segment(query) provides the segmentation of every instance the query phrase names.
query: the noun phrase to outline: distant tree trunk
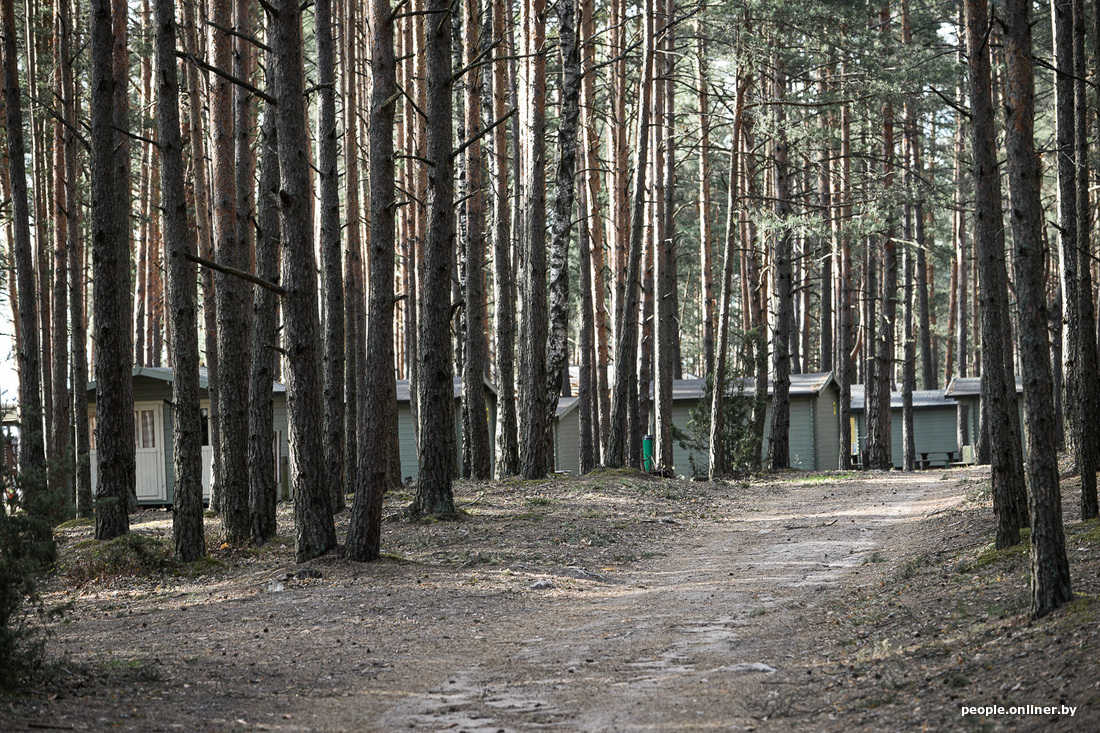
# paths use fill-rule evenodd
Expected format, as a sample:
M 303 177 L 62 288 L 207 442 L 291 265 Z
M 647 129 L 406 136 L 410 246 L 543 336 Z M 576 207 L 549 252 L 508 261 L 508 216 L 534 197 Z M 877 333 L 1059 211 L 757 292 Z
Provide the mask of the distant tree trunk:
M 196 65 L 192 63 L 187 66 L 186 72 L 189 95 L 189 118 L 191 133 L 190 155 L 194 180 L 193 192 L 199 255 L 205 258 L 214 259 L 207 167 L 205 124 L 202 108 L 199 75 Z M 217 333 L 216 303 L 213 272 L 204 267 L 200 275 L 203 296 L 202 301 L 203 321 L 205 340 L 205 360 L 209 385 L 216 385 L 219 381 L 216 343 Z M 221 450 L 221 423 L 218 405 L 218 389 L 211 387 L 208 392 L 209 402 L 208 420 L 210 445 L 212 450 L 212 484 L 210 488 L 210 506 L 216 509 L 220 502 Z M 198 12 L 192 0 L 184 0 L 184 35 L 188 53 L 196 57 L 202 57 L 196 25 L 199 21 Z
M 596 31 L 593 6 L 595 0 L 580 0 L 581 61 L 582 65 L 580 123 L 583 133 L 584 205 L 580 212 L 580 219 L 585 220 L 589 238 L 580 240 L 582 247 L 587 247 L 590 261 L 590 280 L 581 280 L 581 287 L 589 292 L 594 343 L 593 370 L 589 387 L 595 407 L 592 417 L 593 440 L 597 442 L 596 463 L 605 460 L 609 414 L 609 399 L 607 367 L 609 363 L 604 250 L 604 229 L 600 214 L 601 186 L 601 167 L 596 109 L 595 48 Z
M 662 21 L 667 27 L 663 35 L 659 84 L 663 87 L 664 109 L 661 116 L 662 124 L 654 128 L 658 139 L 655 148 L 655 177 L 658 181 L 654 238 L 654 319 L 653 323 L 654 379 L 654 430 L 655 440 L 654 467 L 660 472 L 670 472 L 673 467 L 672 406 L 673 380 L 676 374 L 678 332 L 676 303 L 677 287 L 675 276 L 675 211 L 673 202 L 675 157 L 674 150 L 674 80 L 675 69 L 674 30 L 675 0 L 663 0 Z
M 175 558 L 189 563 L 205 554 L 202 506 L 201 418 L 199 403 L 199 386 L 195 265 L 187 258 L 194 250 L 193 234 L 188 231 L 186 199 L 179 111 L 179 88 L 177 71 L 175 5 L 171 0 L 156 0 L 155 47 L 157 65 L 156 86 L 156 108 L 160 171 L 160 186 L 169 298 L 169 324 L 174 355 L 172 389 L 174 487 L 173 494 L 173 530 Z
M 135 456 L 129 289 L 129 271 L 130 259 L 125 212 L 119 212 L 120 198 L 118 190 L 125 182 L 117 176 L 115 150 L 112 145 L 100 144 L 91 148 L 92 247 L 93 277 L 96 286 L 93 291 L 97 394 L 96 415 L 97 481 L 96 539 L 112 539 L 128 532 L 128 498 L 134 491 L 136 463 Z M 94 0 L 90 6 L 91 120 L 92 140 L 115 141 L 120 135 L 115 130 L 115 101 L 116 81 L 113 68 L 114 20 L 110 0 Z M 18 120 L 11 120 L 12 108 L 18 109 L 18 104 L 8 104 L 9 136 L 21 128 Z M 24 180 L 22 172 L 12 169 L 13 202 L 20 199 L 15 193 L 16 181 Z M 13 146 L 10 158 L 22 165 L 22 157 Z M 20 293 L 34 293 L 33 284 L 20 285 Z M 24 328 L 23 338 L 26 345 L 31 330 Z
M 834 301 L 835 295 L 831 236 L 833 213 L 832 207 L 833 199 L 831 179 L 831 147 L 823 147 L 818 164 L 818 200 L 822 213 L 822 232 L 819 238 L 816 257 L 821 264 L 820 285 L 820 323 L 818 344 L 819 360 L 818 364 L 820 372 L 834 371 Z M 833 123 L 830 115 L 823 115 L 819 123 L 823 133 L 830 134 Z M 819 86 L 823 94 L 828 92 L 828 75 L 832 73 L 826 70 L 823 74 Z
M 250 488 L 249 500 L 252 542 L 260 544 L 275 536 L 277 491 L 275 465 L 272 388 L 277 358 L 279 304 L 275 294 L 266 288 L 256 287 L 253 296 L 253 325 L 249 393 L 249 434 L 248 453 Z M 278 134 L 275 108 L 269 104 L 265 108 L 261 139 L 260 177 L 257 210 L 256 267 L 258 276 L 273 283 L 279 279 L 280 261 L 280 245 L 279 198 L 280 176 L 278 153 Z M 273 61 L 269 54 L 267 61 L 268 81 L 272 81 Z
M 358 61 L 359 35 L 354 29 L 358 28 L 358 3 L 344 2 L 343 6 L 342 27 L 346 29 L 341 40 L 342 90 L 344 97 L 343 134 L 345 149 L 345 170 L 344 177 L 347 220 L 344 254 L 347 274 L 344 315 L 346 343 L 345 347 L 344 402 L 344 467 L 345 491 L 354 491 L 358 483 L 358 441 L 359 429 L 358 414 L 360 399 L 359 385 L 365 382 L 366 375 L 360 380 L 360 363 L 366 362 L 364 284 L 361 234 L 363 221 L 360 211 L 360 145 L 358 124 L 360 69 Z
M 1078 415 L 1075 459 L 1082 486 L 1081 502 L 1082 518 L 1087 519 L 1100 515 L 1097 492 L 1096 472 L 1100 461 L 1100 429 L 1095 418 L 1100 412 L 1100 366 L 1098 362 L 1092 275 L 1093 265 L 1090 218 L 1086 73 L 1085 22 L 1083 0 L 1073 0 L 1074 59 L 1075 177 L 1078 214 L 1076 240 L 1078 248 L 1078 306 L 1079 336 L 1077 366 Z
M 493 129 L 491 172 L 493 199 L 493 216 L 492 225 L 495 349 L 495 360 L 497 371 L 497 409 L 495 474 L 498 479 L 518 473 L 517 425 L 514 371 L 515 286 L 512 259 L 508 174 L 510 163 L 506 126 L 502 124 Z M 493 67 L 493 119 L 500 119 L 507 113 L 509 105 L 508 62 L 506 58 L 509 52 L 506 44 L 501 44 L 496 51 Z M 501 3 L 492 3 L 493 37 L 498 40 L 505 36 L 506 8 Z
M 709 377 L 713 372 L 715 352 L 713 327 L 714 307 L 711 254 L 712 250 L 712 234 L 710 212 L 710 175 L 709 98 L 705 44 L 701 21 L 697 18 L 695 22 L 696 43 L 694 57 L 700 131 L 699 154 L 699 200 L 701 295 L 701 309 L 703 352 L 703 378 Z M 736 156 L 738 152 L 735 148 L 732 154 Z
M 390 480 L 391 426 L 386 423 L 396 414 L 396 385 L 394 380 L 393 317 L 393 289 L 395 262 L 396 197 L 393 135 L 395 108 L 392 99 L 396 85 L 396 65 L 394 47 L 394 23 L 390 0 L 372 0 L 369 6 L 371 28 L 371 86 L 369 140 L 371 240 L 369 246 L 370 290 L 366 337 L 363 392 L 359 407 L 359 482 L 355 489 L 347 545 L 349 557 L 359 561 L 373 561 L 380 557 L 383 499 Z M 453 471 L 453 450 L 449 455 Z M 444 352 L 442 360 L 450 364 Z
M 954 172 L 954 223 L 953 228 L 955 256 L 953 261 L 952 300 L 954 307 L 954 320 L 949 317 L 950 325 L 954 325 L 954 331 L 949 330 L 949 339 L 953 339 L 955 374 L 948 370 L 945 380 L 956 376 L 964 378 L 968 376 L 967 332 L 967 299 L 966 222 L 965 202 L 968 196 L 963 172 L 965 139 L 964 132 L 964 118 L 957 113 L 954 150 L 955 167 Z M 971 444 L 969 425 L 969 406 L 960 401 L 957 408 L 956 432 L 958 447 Z M 959 42 L 956 57 L 960 64 L 964 63 L 966 49 L 965 45 L 963 8 L 960 4 L 959 13 Z M 961 80 L 956 93 L 956 100 L 961 110 L 964 101 Z M 948 363 L 952 364 L 952 355 L 949 350 Z
M 520 474 L 529 479 L 546 476 L 547 464 L 545 433 L 547 423 L 545 390 L 548 382 L 546 371 L 547 324 L 546 301 L 546 225 L 545 156 L 545 95 L 546 91 L 544 46 L 546 5 L 545 0 L 523 0 L 521 7 L 522 57 L 520 79 L 520 108 L 523 196 L 519 292 L 521 312 L 518 359 L 518 409 Z
M 1028 486 L 1031 532 L 1031 614 L 1038 618 L 1072 599 L 1062 520 L 1061 502 L 1052 410 L 1052 387 L 1047 330 L 1040 194 L 1041 177 L 1034 147 L 1034 76 L 1029 4 L 1026 0 L 1006 0 L 1003 7 L 1007 89 L 1005 101 L 1007 162 L 1011 195 L 1011 219 L 1015 249 L 1014 261 L 1019 312 L 1020 352 L 1024 381 L 1025 408 L 1028 422 Z
M 751 82 L 751 77 L 742 77 L 738 82 L 735 102 L 729 170 L 725 245 L 723 249 L 723 263 L 718 317 L 717 342 L 712 373 L 712 392 L 710 409 L 709 458 L 708 476 L 712 481 L 724 476 L 732 467 L 726 466 L 724 444 L 728 440 L 723 421 L 723 401 L 726 387 L 725 383 L 733 289 L 732 279 L 736 246 L 735 234 L 739 207 L 739 174 L 740 139 L 744 109 L 744 96 Z
M 60 510 L 64 504 L 73 502 L 73 461 L 70 424 L 71 410 L 71 397 L 69 392 L 68 299 L 67 285 L 69 256 L 68 251 L 75 238 L 68 235 L 73 211 L 68 204 L 68 190 L 76 181 L 67 181 L 69 148 L 66 142 L 66 88 L 63 78 L 64 54 L 68 54 L 67 41 L 62 44 L 62 36 L 69 31 L 61 28 L 61 10 L 59 7 L 54 26 L 55 30 L 54 56 L 55 70 L 54 92 L 61 111 L 53 126 L 53 177 L 54 249 L 52 306 L 53 324 L 51 331 L 52 339 L 53 413 L 50 417 L 50 444 L 53 476 L 51 482 L 55 495 L 55 502 L 51 509 Z
M 625 284 L 621 315 L 616 329 L 615 372 L 608 440 L 608 453 L 604 463 L 610 467 L 622 467 L 628 459 L 627 452 L 631 437 L 626 429 L 629 403 L 637 399 L 631 395 L 631 374 L 635 366 L 637 347 L 638 290 L 643 242 L 643 218 L 645 206 L 646 161 L 648 156 L 648 126 L 653 64 L 653 0 L 646 0 L 643 37 L 643 63 L 639 86 L 638 116 L 631 205 L 630 235 L 625 273 Z
M 325 465 L 325 474 L 334 513 L 345 509 L 344 440 L 345 398 L 344 391 L 345 348 L 344 317 L 344 275 L 342 267 L 336 103 L 335 48 L 332 24 L 332 0 L 318 0 L 314 5 L 319 105 L 317 138 L 319 142 L 318 163 L 320 190 L 320 246 L 324 301 L 323 409 Z
M 913 471 L 915 467 L 915 442 L 913 416 L 913 393 L 916 387 L 915 372 L 916 353 L 913 329 L 914 323 L 914 259 L 912 243 L 914 224 L 914 207 L 908 197 L 903 205 L 903 239 L 905 243 L 903 253 L 903 312 L 902 317 L 903 347 L 902 370 L 902 470 Z M 907 110 L 903 146 L 903 163 L 905 171 L 907 197 L 912 195 L 911 141 L 912 137 L 909 127 L 916 124 Z M 907 3 L 903 3 L 904 12 L 903 21 L 906 36 L 908 36 L 908 22 Z M 907 109 L 913 102 L 907 101 Z
M 591 235 L 586 214 L 589 210 L 586 185 L 580 185 L 577 191 L 579 215 L 578 220 L 578 277 L 580 284 L 580 319 L 578 340 L 579 364 L 579 375 L 577 395 L 579 402 L 579 468 L 581 474 L 586 474 L 595 468 L 599 454 L 599 439 L 598 404 L 593 388 L 595 382 L 594 359 L 595 354 L 592 291 L 589 286 L 592 266 L 589 242 Z
M 221 432 L 221 462 L 222 474 L 219 478 L 220 502 L 227 543 L 241 546 L 250 539 L 249 488 L 247 464 L 248 353 L 249 315 L 246 300 L 250 291 L 241 279 L 218 271 L 214 276 L 217 314 L 218 379 L 209 383 L 212 390 L 217 390 Z M 243 270 L 249 270 L 248 254 L 238 236 L 236 198 L 236 165 L 234 131 L 234 86 L 222 76 L 214 76 L 211 98 L 211 108 L 215 259 L 221 264 Z M 213 65 L 222 70 L 232 70 L 232 38 L 226 31 L 215 30 L 212 39 Z M 213 22 L 227 29 L 232 26 L 233 6 L 226 2 L 219 2 L 212 5 Z
M 81 208 L 77 188 L 77 138 L 75 133 L 76 111 L 76 98 L 71 51 L 73 25 L 69 2 L 61 1 L 58 7 L 59 18 L 57 38 L 59 46 L 62 114 L 66 123 L 63 134 L 66 151 L 64 175 L 66 186 L 65 201 L 68 267 L 68 277 L 71 337 L 72 391 L 72 419 L 75 436 L 75 498 L 77 514 L 82 518 L 92 517 L 93 504 L 89 458 L 90 443 L 86 386 L 88 382 L 87 343 L 84 282 L 85 278 L 84 238 L 81 231 Z
M 17 289 L 13 302 L 17 302 L 19 327 L 18 352 L 20 418 L 19 464 L 23 477 L 21 485 L 28 510 L 40 516 L 45 508 L 45 458 L 43 406 L 41 395 L 41 358 L 37 302 L 38 287 L 35 281 L 29 211 L 18 65 L 18 57 L 13 0 L 2 0 L 3 87 L 13 228 L 12 242 Z M 116 525 L 106 524 L 106 515 L 103 530 L 106 539 L 127 532 L 125 506 L 123 502 L 120 516 L 113 516 Z M 121 490 L 125 488 L 123 477 L 111 473 L 109 488 Z M 111 451 L 119 441 L 115 438 L 106 447 Z M 118 413 L 108 412 L 109 422 Z M 116 514 L 107 508 L 103 515 Z M 109 25 L 110 10 L 105 12 Z M 101 530 L 97 523 L 97 538 Z M 110 290 L 110 282 L 104 288 Z
M 846 471 L 851 467 L 851 447 L 852 443 L 850 414 L 852 373 L 851 340 L 852 328 L 851 319 L 852 315 L 851 294 L 852 287 L 850 237 L 846 229 L 851 217 L 851 156 L 850 105 L 844 104 L 841 108 L 840 133 L 840 161 L 839 196 L 840 202 L 836 256 L 838 281 L 837 311 L 838 315 L 836 371 L 840 394 L 839 415 L 840 442 L 839 451 L 839 468 Z
M 281 178 L 281 233 L 284 257 L 283 263 L 284 309 L 285 318 L 284 341 L 287 358 L 287 390 L 291 481 L 293 489 L 296 539 L 295 546 L 296 561 L 303 562 L 335 548 L 336 539 L 328 490 L 325 486 L 322 435 L 318 302 L 309 181 L 309 139 L 306 119 L 302 53 L 301 9 L 295 0 L 280 0 L 274 15 L 270 45 L 275 49 L 275 96 L 277 101 L 278 143 Z
M 1027 501 L 1011 349 L 1011 329 L 1008 319 L 1009 312 L 1000 178 L 997 169 L 994 110 L 992 104 L 990 59 L 987 41 L 989 28 L 987 0 L 966 0 L 967 40 L 970 49 L 970 105 L 973 123 L 971 128 L 976 200 L 975 229 L 976 264 L 981 279 L 982 361 L 983 400 L 996 429 L 991 431 L 992 490 L 997 521 L 997 547 L 1007 547 L 1020 542 L 1019 529 L 1027 524 Z
M 465 125 L 468 142 L 465 154 L 466 187 L 468 192 L 465 205 L 466 217 L 464 284 L 464 311 L 463 410 L 463 443 L 469 457 L 468 473 L 471 478 L 482 481 L 491 477 L 491 467 L 489 428 L 486 416 L 484 381 L 486 374 L 486 325 L 483 317 L 485 300 L 485 196 L 484 192 L 485 162 L 480 137 L 484 127 L 481 116 L 482 106 L 483 76 L 476 64 L 482 49 L 488 48 L 488 43 L 482 38 L 481 7 L 479 0 L 464 0 L 463 35 L 463 65 L 473 67 L 464 74 Z
M 551 233 L 549 283 L 549 329 L 547 346 L 545 427 L 546 435 L 544 442 L 549 441 L 564 376 L 567 380 L 568 354 L 569 280 L 568 251 L 572 228 L 581 76 L 581 68 L 576 26 L 577 0 L 558 0 L 558 15 L 563 74 L 560 120 L 558 134 L 558 153 L 553 200 L 548 229 Z
M 616 350 L 623 338 L 618 329 L 622 320 L 623 305 L 626 298 L 626 273 L 629 258 L 630 218 L 630 164 L 628 150 L 629 123 L 626 109 L 627 83 L 626 0 L 609 0 L 609 27 L 608 54 L 611 59 L 609 113 L 607 121 L 608 151 L 609 245 L 611 281 L 611 304 L 612 338 Z M 605 444 L 610 446 L 610 423 L 606 428 Z M 609 465 L 609 446 L 604 453 L 604 463 Z M 615 351 L 613 356 L 617 363 L 620 355 Z
M 452 239 L 454 232 L 453 216 L 452 65 L 451 17 L 447 0 L 428 0 L 425 6 L 431 20 L 427 23 L 425 88 L 426 92 L 426 160 L 429 161 L 427 202 L 429 207 L 420 290 L 418 347 L 419 367 L 418 395 L 420 454 L 416 493 L 412 507 L 413 515 L 452 515 L 454 511 L 452 484 L 455 467 L 454 402 L 450 339 L 451 300 L 450 285 L 453 263 Z
M 786 116 L 782 105 L 786 83 L 785 74 L 781 66 L 775 82 L 775 95 L 780 104 L 776 109 L 775 178 L 776 216 L 781 224 L 772 247 L 772 275 L 775 303 L 775 327 L 772 362 L 772 395 L 771 464 L 773 469 L 790 467 L 789 446 L 790 411 L 789 395 L 791 366 L 789 340 L 792 329 L 792 276 L 791 265 L 793 236 L 788 219 L 792 216 L 788 168 L 788 143 L 786 133 Z

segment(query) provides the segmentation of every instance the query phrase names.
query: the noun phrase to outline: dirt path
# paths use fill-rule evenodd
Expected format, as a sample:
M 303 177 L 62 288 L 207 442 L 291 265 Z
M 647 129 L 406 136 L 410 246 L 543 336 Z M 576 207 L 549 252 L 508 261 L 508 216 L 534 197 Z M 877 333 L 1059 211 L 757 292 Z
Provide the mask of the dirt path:
M 76 660 L 93 661 L 110 675 L 110 686 L 91 675 L 54 697 L 0 712 L 0 729 L 9 724 L 60 725 L 81 729 L 183 730 L 560 731 L 734 730 L 768 724 L 769 729 L 842 727 L 821 704 L 822 671 L 817 662 L 821 638 L 832 626 L 830 602 L 838 591 L 875 581 L 922 547 L 916 521 L 961 501 L 969 471 L 793 479 L 685 494 L 698 509 L 677 514 L 663 504 L 626 524 L 593 511 L 583 543 L 568 534 L 582 531 L 567 521 L 501 525 L 500 519 L 419 529 L 402 540 L 409 546 L 433 542 L 465 547 L 466 562 L 445 564 L 394 562 L 363 566 L 336 559 L 314 562 L 324 580 L 286 575 L 276 560 L 221 580 L 126 590 L 86 589 L 73 618 L 59 629 L 59 645 Z M 621 527 L 616 547 L 636 553 L 625 557 L 594 551 L 604 527 Z M 505 560 L 471 552 L 468 546 L 490 549 L 500 528 L 499 542 L 514 548 Z M 564 554 L 545 558 L 536 551 L 552 539 Z M 538 543 L 523 547 L 524 532 L 539 533 Z

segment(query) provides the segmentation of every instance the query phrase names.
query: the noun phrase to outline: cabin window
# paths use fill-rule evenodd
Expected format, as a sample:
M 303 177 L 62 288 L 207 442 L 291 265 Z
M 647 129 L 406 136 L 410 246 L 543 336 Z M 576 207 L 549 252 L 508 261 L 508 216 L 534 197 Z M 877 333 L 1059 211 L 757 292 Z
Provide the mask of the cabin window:
M 141 449 L 156 448 L 156 444 L 155 439 L 156 435 L 154 417 L 154 410 L 139 410 L 135 411 L 135 447 Z

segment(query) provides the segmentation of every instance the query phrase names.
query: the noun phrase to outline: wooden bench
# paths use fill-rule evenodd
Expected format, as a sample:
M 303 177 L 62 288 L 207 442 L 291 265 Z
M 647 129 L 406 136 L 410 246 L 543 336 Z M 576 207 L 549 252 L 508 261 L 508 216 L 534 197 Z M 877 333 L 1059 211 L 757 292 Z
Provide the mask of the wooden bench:
M 944 469 L 957 463 L 958 452 L 954 451 L 930 451 L 918 453 L 920 457 L 916 462 L 919 469 L 927 469 L 931 468 L 933 463 L 938 464 L 942 462 Z

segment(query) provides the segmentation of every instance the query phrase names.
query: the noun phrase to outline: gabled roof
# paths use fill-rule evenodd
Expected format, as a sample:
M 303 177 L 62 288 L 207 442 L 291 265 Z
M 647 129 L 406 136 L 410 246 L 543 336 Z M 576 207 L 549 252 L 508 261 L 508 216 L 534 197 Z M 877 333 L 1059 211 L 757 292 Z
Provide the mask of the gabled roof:
M 173 369 L 164 367 L 133 367 L 132 374 L 133 378 L 143 377 L 162 381 L 169 385 L 173 382 Z M 199 367 L 199 388 L 204 391 L 209 389 L 208 371 L 206 367 Z M 286 386 L 279 382 L 273 382 L 273 393 L 286 393 Z M 96 382 L 93 380 L 88 383 L 87 391 L 92 392 L 96 390 Z
M 790 396 L 813 396 L 821 393 L 831 384 L 836 384 L 832 372 L 821 372 L 819 373 L 796 374 L 790 375 Z M 687 379 L 673 381 L 673 401 L 682 400 L 697 400 L 703 397 L 705 386 L 705 380 L 699 379 Z M 755 390 L 755 379 L 747 376 L 744 380 L 744 394 L 751 395 Z M 772 384 L 769 380 L 767 395 L 773 394 Z
M 951 380 L 945 392 L 945 396 L 956 399 L 963 398 L 976 398 L 980 397 L 981 391 L 981 377 L 970 378 L 962 377 L 956 377 Z M 1022 394 L 1023 390 L 1022 378 L 1017 377 L 1015 383 L 1017 394 Z
M 947 398 L 943 390 L 913 390 L 913 409 L 944 408 L 954 409 L 956 405 L 954 400 Z M 865 385 L 861 384 L 851 385 L 851 411 L 856 412 L 863 412 L 865 408 Z M 903 406 L 903 393 L 899 391 L 891 391 L 891 410 L 901 410 Z

